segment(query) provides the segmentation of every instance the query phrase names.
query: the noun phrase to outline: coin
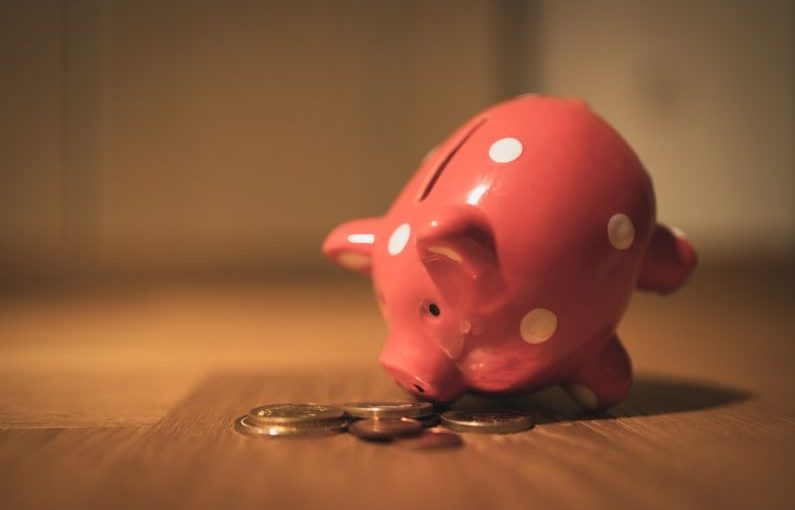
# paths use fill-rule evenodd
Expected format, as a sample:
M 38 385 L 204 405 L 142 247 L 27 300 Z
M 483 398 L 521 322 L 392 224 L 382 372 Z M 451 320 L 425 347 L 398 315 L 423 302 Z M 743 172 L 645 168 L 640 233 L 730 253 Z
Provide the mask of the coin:
M 356 402 L 344 404 L 342 407 L 348 416 L 359 418 L 396 418 L 407 417 L 412 418 L 428 416 L 433 413 L 433 405 L 427 402 L 395 401 L 387 401 L 383 402 Z
M 436 429 L 427 429 L 415 437 L 403 438 L 395 444 L 402 448 L 417 450 L 433 450 L 457 448 L 463 446 L 464 442 L 460 435 L 447 431 Z
M 420 422 L 411 418 L 369 418 L 355 421 L 349 425 L 348 429 L 350 433 L 362 439 L 373 440 L 390 440 L 402 436 L 416 434 L 422 430 L 422 426 Z
M 280 437 L 306 435 L 329 435 L 338 433 L 344 430 L 347 424 L 346 420 L 338 420 L 335 422 L 315 422 L 313 426 L 305 424 L 301 426 L 279 425 L 259 425 L 250 421 L 251 415 L 245 415 L 236 419 L 234 423 L 235 430 L 243 435 L 259 437 Z
M 454 410 L 445 411 L 441 416 L 442 425 L 448 429 L 460 432 L 487 433 L 503 434 L 517 432 L 529 429 L 534 425 L 531 419 L 527 414 L 514 410 L 497 409 L 493 410 L 472 411 Z
M 423 417 L 419 417 L 415 419 L 421 422 L 422 426 L 426 428 L 438 426 L 440 423 L 440 416 L 436 413 Z
M 249 411 L 250 422 L 259 425 L 282 425 L 297 426 L 319 422 L 335 422 L 344 419 L 344 413 L 342 409 L 333 406 L 310 403 L 284 403 L 260 406 Z

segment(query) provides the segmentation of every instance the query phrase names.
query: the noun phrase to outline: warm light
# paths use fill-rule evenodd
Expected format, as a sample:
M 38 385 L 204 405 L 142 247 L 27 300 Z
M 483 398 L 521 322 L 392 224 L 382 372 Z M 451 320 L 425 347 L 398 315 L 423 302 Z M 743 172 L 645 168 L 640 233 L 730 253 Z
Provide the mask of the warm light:
M 482 197 L 489 188 L 489 184 L 484 183 L 477 186 L 470 191 L 467 197 L 467 203 L 471 205 L 477 205 Z

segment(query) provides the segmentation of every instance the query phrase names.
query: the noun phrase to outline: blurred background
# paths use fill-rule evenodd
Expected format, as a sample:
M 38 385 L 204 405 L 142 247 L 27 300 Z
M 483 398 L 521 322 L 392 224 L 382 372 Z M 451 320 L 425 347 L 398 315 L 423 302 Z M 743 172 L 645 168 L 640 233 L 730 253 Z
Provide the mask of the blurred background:
M 571 0 L 355 1 L 0 0 L 0 373 L 71 371 L 57 385 L 70 399 L 55 398 L 51 379 L 8 379 L 0 403 L 0 417 L 6 421 L 112 419 L 90 391 L 132 391 L 141 398 L 125 410 L 146 422 L 187 387 L 172 383 L 180 369 L 194 375 L 219 366 L 267 367 L 326 362 L 374 365 L 384 330 L 366 283 L 324 261 L 318 250 L 325 234 L 341 220 L 383 213 L 425 154 L 466 118 L 495 102 L 526 92 L 583 97 L 627 138 L 655 179 L 660 219 L 686 230 L 700 251 L 702 266 L 693 289 L 667 302 L 691 314 L 667 319 L 659 301 L 641 301 L 628 317 L 629 344 L 640 366 L 659 367 L 664 342 L 643 341 L 645 331 L 666 331 L 659 320 L 682 324 L 706 315 L 742 317 L 743 304 L 721 302 L 729 296 L 769 296 L 770 284 L 778 290 L 765 309 L 777 319 L 786 317 L 791 291 L 781 283 L 791 272 L 795 240 L 795 156 L 793 152 L 793 1 L 575 1 Z M 736 354 L 763 371 L 792 358 L 779 323 L 754 318 L 730 333 L 745 338 L 765 330 L 782 343 L 767 354 Z M 126 371 L 134 374 L 135 386 L 108 382 Z M 759 286 L 758 292 L 732 285 L 735 277 Z M 663 368 L 686 369 L 673 355 Z M 709 341 L 686 347 L 711 352 Z M 727 365 L 714 369 L 728 377 L 734 368 Z M 87 374 L 103 373 L 101 386 Z
M 318 255 L 325 232 L 342 220 L 383 213 L 426 152 L 468 117 L 494 102 L 527 92 L 583 97 L 627 138 L 654 177 L 661 218 L 689 232 L 707 263 L 790 259 L 795 245 L 795 157 L 793 153 L 793 1 L 512 1 L 188 1 L 2 1 L 0 43 L 0 272 L 4 281 L 41 283 L 63 278 L 194 277 L 234 273 L 245 277 L 324 276 L 339 274 Z

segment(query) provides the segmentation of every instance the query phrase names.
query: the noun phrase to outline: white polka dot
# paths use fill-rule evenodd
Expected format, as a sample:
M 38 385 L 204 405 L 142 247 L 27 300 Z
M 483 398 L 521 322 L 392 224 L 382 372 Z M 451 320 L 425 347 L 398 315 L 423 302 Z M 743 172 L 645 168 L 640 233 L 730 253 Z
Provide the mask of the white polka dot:
M 568 391 L 585 410 L 595 410 L 598 406 L 598 399 L 592 390 L 585 386 L 574 384 L 569 386 L 568 387 Z
M 342 252 L 337 257 L 337 262 L 344 267 L 355 270 L 370 266 L 370 258 L 363 254 L 355 252 Z
M 497 163 L 508 163 L 517 159 L 522 153 L 523 147 L 520 141 L 515 138 L 507 137 L 494 142 L 489 149 L 489 156 L 491 160 Z
M 610 242 L 616 249 L 625 250 L 631 246 L 634 240 L 635 234 L 635 229 L 633 223 L 627 215 L 623 214 L 615 214 L 610 219 L 607 226 L 607 232 Z
M 387 248 L 390 255 L 397 255 L 402 252 L 409 240 L 411 232 L 410 224 L 404 223 L 397 227 L 390 237 Z
M 520 332 L 523 339 L 527 342 L 533 344 L 538 344 L 547 340 L 555 333 L 557 326 L 557 316 L 550 310 L 543 308 L 537 308 L 532 310 L 523 317 L 520 323 Z

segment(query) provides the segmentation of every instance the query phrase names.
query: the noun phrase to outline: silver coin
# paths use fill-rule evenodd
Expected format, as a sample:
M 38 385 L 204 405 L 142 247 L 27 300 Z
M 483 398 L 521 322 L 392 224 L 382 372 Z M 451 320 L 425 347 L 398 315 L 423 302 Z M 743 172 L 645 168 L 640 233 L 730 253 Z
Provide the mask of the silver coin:
M 396 444 L 398 447 L 414 450 L 432 450 L 451 449 L 463 446 L 464 442 L 461 436 L 455 433 L 437 429 L 426 429 L 420 434 L 414 437 L 400 439 Z
M 341 432 L 346 428 L 347 420 L 338 420 L 335 422 L 316 422 L 312 427 L 305 424 L 301 426 L 279 425 L 262 425 L 251 422 L 249 414 L 236 419 L 234 423 L 234 429 L 243 435 L 257 437 L 282 437 L 295 436 L 318 435 L 331 435 Z
M 403 436 L 417 434 L 422 430 L 422 426 L 420 422 L 411 418 L 385 418 L 369 419 L 354 420 L 348 427 L 348 431 L 352 434 L 360 438 L 370 440 L 391 440 Z
M 285 403 L 283 404 L 271 404 L 257 407 L 249 411 L 250 422 L 260 425 L 285 425 L 296 426 L 318 422 L 333 422 L 344 419 L 344 413 L 342 409 L 333 406 L 311 403 Z
M 531 417 L 524 413 L 514 410 L 497 409 L 493 410 L 470 411 L 456 410 L 445 411 L 441 415 L 441 422 L 444 427 L 454 431 L 463 432 L 501 434 L 523 431 L 533 427 L 533 422 Z
M 342 407 L 346 414 L 352 417 L 359 418 L 400 418 L 402 417 L 415 418 L 427 416 L 433 414 L 433 405 L 427 402 L 397 401 L 389 401 L 379 402 L 355 402 L 344 404 Z

